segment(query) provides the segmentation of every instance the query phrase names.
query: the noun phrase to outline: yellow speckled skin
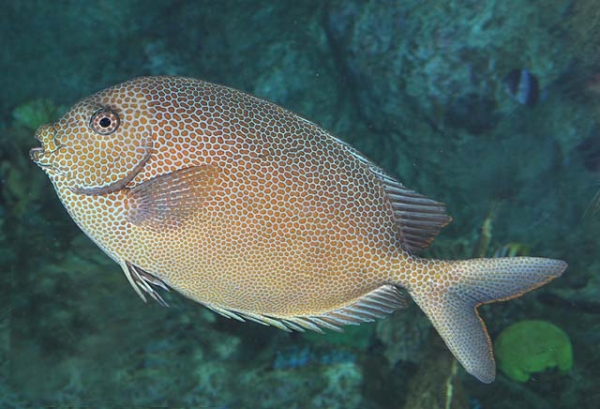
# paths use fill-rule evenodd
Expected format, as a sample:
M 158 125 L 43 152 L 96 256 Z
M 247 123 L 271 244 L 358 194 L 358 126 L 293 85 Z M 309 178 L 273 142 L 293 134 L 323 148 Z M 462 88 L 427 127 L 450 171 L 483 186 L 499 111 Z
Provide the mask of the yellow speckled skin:
M 40 127 L 36 135 L 43 147 L 32 150 L 32 159 L 46 171 L 69 214 L 88 236 L 131 275 L 139 269 L 193 299 L 221 312 L 269 323 L 284 322 L 284 328 L 308 327 L 310 319 L 317 326 L 338 325 L 369 320 L 367 315 L 387 299 L 393 304 L 394 286 L 406 288 L 429 317 L 464 367 L 484 382 L 492 381 L 495 372 L 488 337 L 474 309 L 481 303 L 510 298 L 538 286 L 561 274 L 567 265 L 558 261 L 535 258 L 484 260 L 449 262 L 419 259 L 406 251 L 406 235 L 393 204 L 395 200 L 384 182 L 385 176 L 358 153 L 320 128 L 283 108 L 235 90 L 193 79 L 174 77 L 145 77 L 123 83 L 80 101 L 55 124 Z M 460 294 L 474 294 L 467 302 Z M 352 308 L 358 312 L 356 317 L 347 311 Z

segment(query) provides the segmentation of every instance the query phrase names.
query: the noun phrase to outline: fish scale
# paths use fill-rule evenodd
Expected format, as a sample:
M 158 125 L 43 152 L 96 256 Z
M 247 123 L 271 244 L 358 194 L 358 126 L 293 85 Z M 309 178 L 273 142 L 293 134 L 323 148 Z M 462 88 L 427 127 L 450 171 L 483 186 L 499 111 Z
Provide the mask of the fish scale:
M 164 304 L 158 288 L 173 289 L 227 317 L 250 320 L 288 330 L 340 330 L 341 326 L 374 320 L 406 305 L 401 290 L 406 290 L 426 314 L 464 368 L 485 383 L 494 380 L 495 368 L 489 336 L 475 309 L 479 304 L 512 298 L 540 286 L 563 273 L 567 265 L 562 261 L 532 257 L 451 261 L 421 259 L 415 254 L 427 246 L 450 220 L 443 205 L 405 187 L 350 146 L 309 121 L 274 104 L 233 89 L 190 78 L 174 77 L 142 77 L 108 88 L 77 103 L 55 124 L 42 126 L 35 134 L 42 146 L 31 150 L 31 158 L 48 174 L 62 203 L 79 227 L 122 268 L 129 282 L 144 300 L 146 295 Z

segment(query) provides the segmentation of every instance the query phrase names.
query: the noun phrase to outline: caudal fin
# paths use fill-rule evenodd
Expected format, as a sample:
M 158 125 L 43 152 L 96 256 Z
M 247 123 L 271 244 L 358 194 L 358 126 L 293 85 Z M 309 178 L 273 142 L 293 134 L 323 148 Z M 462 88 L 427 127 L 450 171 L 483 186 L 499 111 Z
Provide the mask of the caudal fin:
M 424 287 L 412 288 L 410 292 L 413 298 L 426 314 L 453 354 L 467 371 L 484 383 L 491 383 L 495 377 L 495 364 L 491 341 L 485 326 L 477 311 L 477 307 L 482 304 L 518 297 L 526 292 L 541 286 L 562 274 L 567 267 L 566 262 L 550 259 L 527 257 L 476 259 L 458 261 L 433 261 L 437 278 Z

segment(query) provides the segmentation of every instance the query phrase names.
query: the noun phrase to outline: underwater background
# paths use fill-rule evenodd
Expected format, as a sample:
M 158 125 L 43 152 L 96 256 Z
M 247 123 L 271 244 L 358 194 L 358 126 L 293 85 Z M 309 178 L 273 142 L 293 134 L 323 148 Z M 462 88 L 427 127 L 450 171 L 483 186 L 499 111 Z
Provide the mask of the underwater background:
M 437 408 L 600 408 L 600 261 L 597 256 L 600 213 L 595 196 L 600 187 L 600 8 L 595 0 L 442 0 L 290 1 L 27 0 L 4 2 L 0 15 L 0 159 L 0 408 Z M 347 141 L 412 189 L 445 203 L 454 220 L 425 253 L 425 257 L 454 258 L 527 254 L 566 260 L 570 267 L 562 278 L 520 298 L 479 308 L 494 341 L 503 334 L 496 346 L 499 369 L 496 381 L 488 386 L 463 372 L 415 303 L 381 321 L 348 328 L 344 334 L 287 333 L 268 327 L 225 319 L 176 293 L 163 294 L 170 307 L 141 302 L 118 267 L 77 228 L 60 203 L 46 175 L 28 159 L 37 126 L 55 120 L 77 100 L 116 83 L 141 75 L 184 75 L 224 84 L 270 100 L 315 122 Z

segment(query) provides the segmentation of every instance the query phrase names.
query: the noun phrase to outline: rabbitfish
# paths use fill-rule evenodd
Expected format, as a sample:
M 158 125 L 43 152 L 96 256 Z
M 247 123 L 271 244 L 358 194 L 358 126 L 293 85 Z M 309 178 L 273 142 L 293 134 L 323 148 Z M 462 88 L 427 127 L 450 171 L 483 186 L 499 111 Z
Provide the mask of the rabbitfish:
M 225 316 L 255 321 L 287 330 L 338 330 L 345 325 L 371 321 L 404 306 L 401 289 L 406 290 L 426 314 L 464 369 L 485 383 L 496 377 L 490 338 L 476 310 L 480 304 L 516 297 L 561 275 L 567 266 L 563 261 L 527 257 L 447 261 L 418 258 L 416 252 L 426 247 L 449 220 L 444 205 L 409 189 L 350 146 L 309 121 L 278 106 L 236 90 L 194 79 L 177 77 L 142 77 L 111 87 L 76 103 L 58 122 L 40 127 L 36 135 L 42 146 L 31 150 L 31 158 L 48 174 L 62 203 L 79 227 L 122 268 L 129 282 L 144 300 L 146 294 L 162 303 L 157 287 L 171 288 Z

